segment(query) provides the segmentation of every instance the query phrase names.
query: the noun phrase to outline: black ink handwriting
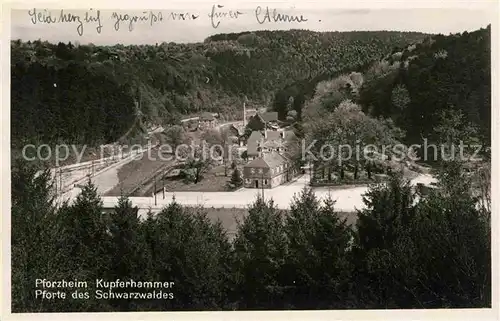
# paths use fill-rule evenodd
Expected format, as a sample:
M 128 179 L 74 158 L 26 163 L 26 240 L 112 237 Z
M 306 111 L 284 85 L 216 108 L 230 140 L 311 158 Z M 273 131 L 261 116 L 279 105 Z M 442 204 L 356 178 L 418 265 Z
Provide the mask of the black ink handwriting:
M 84 20 L 87 24 L 88 23 L 92 22 L 97 23 L 96 30 L 98 34 L 100 34 L 102 29 L 101 18 L 100 10 L 95 10 L 96 14 L 94 15 L 92 15 L 92 10 L 91 8 L 89 12 L 88 10 L 85 14 Z
M 268 7 L 267 6 L 263 13 L 262 7 L 258 6 L 255 11 L 255 15 L 258 23 L 263 24 L 267 22 L 297 22 L 299 23 L 308 21 L 308 19 L 304 18 L 303 15 L 297 16 L 299 15 L 291 15 L 279 13 L 275 8 L 273 11 L 272 16 Z
M 150 26 L 163 21 L 162 11 L 155 12 L 151 11 L 144 11 L 140 16 L 138 15 L 120 14 L 116 12 L 112 12 L 112 18 L 116 20 L 114 26 L 114 28 L 117 32 L 120 28 L 120 22 L 128 22 L 128 30 L 133 32 L 134 28 L 134 24 L 138 22 L 149 22 Z
M 57 18 L 53 17 L 51 12 L 46 9 L 42 11 L 38 11 L 35 7 L 33 10 L 29 10 L 28 13 L 31 18 L 31 20 L 32 24 L 43 23 L 49 24 L 53 23 L 57 23 Z
M 239 11 L 235 11 L 229 10 L 230 11 L 217 12 L 216 9 L 217 8 L 221 9 L 225 6 L 221 5 L 214 5 L 213 4 L 211 13 L 209 14 L 208 15 L 211 20 L 211 23 L 213 28 L 217 28 L 220 24 L 222 18 L 225 18 L 236 19 L 243 13 Z
M 187 13 L 181 13 L 171 12 L 170 15 L 171 19 L 174 20 L 194 20 L 198 18 L 200 16 L 198 15 Z
M 73 23 L 77 25 L 77 32 L 81 37 L 84 32 L 84 24 L 93 23 L 97 23 L 96 30 L 100 34 L 102 29 L 100 10 L 93 11 L 93 9 L 88 10 L 85 14 L 83 18 L 80 16 L 63 9 L 60 10 L 58 16 L 51 14 L 53 13 L 46 9 L 40 11 L 35 8 L 33 10 L 29 10 L 28 13 L 31 18 L 31 22 L 34 24 L 40 23 L 45 24 L 68 23 Z

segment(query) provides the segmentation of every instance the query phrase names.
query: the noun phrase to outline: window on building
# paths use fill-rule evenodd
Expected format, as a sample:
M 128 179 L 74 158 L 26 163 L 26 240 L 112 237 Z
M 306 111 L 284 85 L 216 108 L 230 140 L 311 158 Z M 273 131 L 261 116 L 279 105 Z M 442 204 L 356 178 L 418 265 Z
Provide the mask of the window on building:
M 259 174 L 263 174 L 263 169 L 261 169 L 263 168 L 259 169 Z
M 264 181 L 265 186 L 266 185 L 268 184 L 268 180 L 266 178 Z
M 251 174 L 255 174 L 255 169 L 253 168 L 251 168 Z

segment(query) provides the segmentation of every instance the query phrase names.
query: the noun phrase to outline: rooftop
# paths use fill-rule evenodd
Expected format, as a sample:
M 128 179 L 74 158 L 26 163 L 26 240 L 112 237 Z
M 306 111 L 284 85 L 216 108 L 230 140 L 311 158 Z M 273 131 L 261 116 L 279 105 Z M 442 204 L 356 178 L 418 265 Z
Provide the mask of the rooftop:
M 281 141 L 279 140 L 269 140 L 264 142 L 263 146 L 267 148 L 278 148 L 283 147 L 283 145 Z
M 259 142 L 260 141 L 264 139 L 263 135 L 258 131 L 253 131 L 249 137 L 247 143 L 247 155 L 251 156 L 255 156 L 259 154 L 257 149 Z
M 237 131 L 239 135 L 243 135 L 245 131 L 245 126 L 244 126 L 241 124 L 232 124 L 231 127 L 235 128 Z
M 296 138 L 295 134 L 292 130 L 288 130 L 284 131 L 285 135 L 285 139 L 281 138 L 282 131 L 267 130 L 266 133 L 267 138 L 259 131 L 253 131 L 248 139 L 247 146 L 247 155 L 252 156 L 258 156 L 258 151 L 259 143 L 263 143 L 264 147 L 272 148 L 285 147 L 285 142 L 289 142 Z
M 276 152 L 269 152 L 271 153 L 266 153 L 262 156 L 255 159 L 245 165 L 245 167 L 256 168 L 275 168 L 287 162 L 287 159 L 278 153 Z
M 260 115 L 261 117 L 265 122 L 278 121 L 278 113 L 276 112 L 267 112 Z
M 267 139 L 268 140 L 272 141 L 274 140 L 278 141 L 281 140 L 281 133 L 278 131 L 268 130 L 266 131 Z

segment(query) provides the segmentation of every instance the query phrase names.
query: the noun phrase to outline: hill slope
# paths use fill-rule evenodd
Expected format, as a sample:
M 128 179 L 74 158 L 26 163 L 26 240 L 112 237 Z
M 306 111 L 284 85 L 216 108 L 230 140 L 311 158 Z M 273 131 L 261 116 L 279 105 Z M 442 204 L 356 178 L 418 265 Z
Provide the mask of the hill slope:
M 245 94 L 253 107 L 269 107 L 276 90 L 298 81 L 310 79 L 322 74 L 366 64 L 382 57 L 393 48 L 404 46 L 423 39 L 425 35 L 419 33 L 383 32 L 328 32 L 324 33 L 299 30 L 286 31 L 265 31 L 218 35 L 208 38 L 204 43 L 186 44 L 165 43 L 145 46 L 107 46 L 79 45 L 59 43 L 11 41 L 12 99 L 12 140 L 14 147 L 26 143 L 55 143 L 59 142 L 94 145 L 116 141 L 136 122 L 139 107 L 145 123 L 167 124 L 172 123 L 182 115 L 194 114 L 202 110 L 210 110 L 233 116 L 240 107 Z
M 314 121 L 314 117 L 322 117 L 321 113 L 330 112 L 342 102 L 348 99 L 360 104 L 364 111 L 375 117 L 391 118 L 399 128 L 405 129 L 407 143 L 422 143 L 423 138 L 433 141 L 441 140 L 443 125 L 465 139 L 473 138 L 485 145 L 490 146 L 491 112 L 491 97 L 490 27 L 472 32 L 465 32 L 460 34 L 431 36 L 420 42 L 395 48 L 381 59 L 354 69 L 347 68 L 333 73 L 325 73 L 306 81 L 298 81 L 281 89 L 276 95 L 274 102 L 274 109 L 284 115 L 294 108 L 299 115 L 303 113 Z M 291 99 L 295 104 L 289 105 Z

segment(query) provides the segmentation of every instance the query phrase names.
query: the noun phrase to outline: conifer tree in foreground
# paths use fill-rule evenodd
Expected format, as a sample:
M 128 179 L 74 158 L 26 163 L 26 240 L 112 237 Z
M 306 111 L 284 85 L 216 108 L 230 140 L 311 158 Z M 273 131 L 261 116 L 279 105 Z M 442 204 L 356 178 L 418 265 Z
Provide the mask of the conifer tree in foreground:
M 340 218 L 334 210 L 334 201 L 329 198 L 320 203 L 313 191 L 309 188 L 305 188 L 299 195 L 295 196 L 292 202 L 289 214 L 286 219 L 285 229 L 289 245 L 286 268 L 290 284 L 294 286 L 293 306 L 298 309 L 317 309 L 340 308 L 346 307 L 348 300 L 350 274 L 351 270 L 349 258 L 349 246 L 352 237 L 351 232 L 344 219 Z
M 284 229 L 283 213 L 274 205 L 273 201 L 266 201 L 259 196 L 253 204 L 249 207 L 247 216 L 239 224 L 237 234 L 234 242 L 235 262 L 234 270 L 235 276 L 235 296 L 239 310 L 252 309 L 284 309 L 283 297 L 284 283 L 282 276 L 282 269 L 285 263 L 287 244 Z
M 415 205 L 413 201 L 413 193 L 409 184 L 398 177 L 393 177 L 391 181 L 386 185 L 372 187 L 366 197 L 367 209 L 359 213 L 359 220 L 357 226 L 357 240 L 353 255 L 353 262 L 356 266 L 357 277 L 353 280 L 358 288 L 356 292 L 357 305 L 369 308 L 456 308 L 487 307 L 491 305 L 491 268 L 489 222 L 476 207 L 476 201 L 470 194 L 470 186 L 459 170 L 445 170 L 437 176 L 440 178 L 439 189 Z
M 420 284 L 417 287 L 426 306 L 433 307 L 466 308 L 484 308 L 491 307 L 491 229 L 490 214 L 483 211 L 478 205 L 477 198 L 473 197 L 470 178 L 466 176 L 460 162 L 453 161 L 444 163 L 437 176 L 439 180 L 438 189 L 423 201 L 418 204 L 419 220 L 412 237 L 418 248 L 415 255 L 419 262 L 414 273 Z
M 230 262 L 231 255 L 230 246 L 225 232 L 220 224 L 211 223 L 202 209 L 195 209 L 183 207 L 177 203 L 173 202 L 161 211 L 154 219 L 148 218 L 147 222 L 149 231 L 148 240 L 153 256 L 152 266 L 154 273 L 155 280 L 174 282 L 175 284 L 171 292 L 175 295 L 173 300 L 161 300 L 156 303 L 154 310 L 218 310 L 226 304 L 226 294 L 230 276 Z M 151 226 L 154 221 L 155 227 Z
M 102 202 L 97 192 L 97 188 L 89 181 L 71 206 L 59 209 L 58 216 L 58 233 L 55 242 L 56 252 L 53 258 L 58 267 L 58 279 L 87 281 L 89 286 L 85 291 L 90 292 L 90 300 L 70 300 L 62 301 L 64 311 L 107 311 L 110 307 L 107 301 L 94 299 L 95 284 L 94 279 L 109 279 L 113 277 L 110 273 L 110 266 L 115 258 L 111 250 L 111 240 L 106 219 L 102 213 Z
M 110 274 L 115 278 L 123 280 L 132 279 L 136 281 L 141 281 L 148 280 L 148 270 L 151 266 L 150 261 L 150 253 L 143 233 L 138 215 L 138 208 L 132 206 L 128 198 L 122 196 L 119 200 L 118 204 L 110 216 L 109 223 L 109 227 L 111 238 L 111 252 L 113 257 Z M 122 310 L 135 310 L 140 302 L 127 299 L 112 303 Z M 141 292 L 141 289 L 132 288 L 129 290 Z
M 401 282 L 407 282 L 413 268 L 411 264 L 419 264 L 413 260 L 413 248 L 409 234 L 412 221 L 415 217 L 414 198 L 410 183 L 395 173 L 388 182 L 372 185 L 364 197 L 366 209 L 358 212 L 358 220 L 356 226 L 356 242 L 353 251 L 353 263 L 355 267 L 354 273 L 356 277 L 353 281 L 356 285 L 356 305 L 368 308 L 402 308 L 408 302 L 414 302 L 415 298 L 409 297 Z M 400 242 L 407 242 L 406 246 L 400 247 Z
M 51 176 L 48 170 L 40 172 L 37 176 L 37 169 L 24 161 L 16 161 L 12 168 L 12 199 L 11 222 L 11 234 L 12 312 L 38 312 L 42 308 L 40 301 L 34 300 L 35 282 L 36 278 L 52 276 L 56 268 L 50 260 L 55 251 L 52 246 L 52 240 L 55 235 L 54 225 L 55 221 L 55 209 L 53 205 L 53 197 L 51 191 Z

